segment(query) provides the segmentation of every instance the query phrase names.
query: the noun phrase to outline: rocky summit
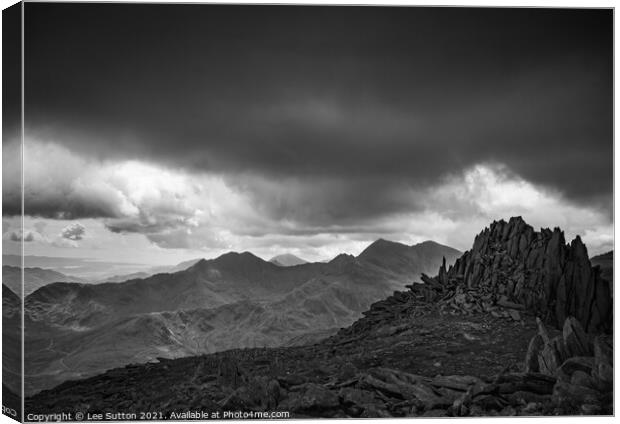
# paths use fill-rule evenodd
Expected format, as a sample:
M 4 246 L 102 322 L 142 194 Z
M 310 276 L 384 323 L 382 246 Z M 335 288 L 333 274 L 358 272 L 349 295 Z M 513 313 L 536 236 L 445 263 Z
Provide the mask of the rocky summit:
M 162 411 L 166 416 L 194 410 L 287 411 L 291 417 L 358 417 L 538 415 L 613 415 L 613 354 L 611 334 L 611 296 L 609 283 L 601 277 L 599 269 L 590 265 L 585 247 L 578 238 L 568 246 L 560 229 L 535 231 L 518 217 L 494 223 L 477 236 L 471 250 L 462 255 L 451 268 L 441 265 L 436 276 L 422 275 L 421 281 L 372 305 L 356 323 L 317 343 L 304 346 L 230 350 L 218 353 L 117 368 L 85 380 L 66 382 L 50 390 L 43 391 L 25 400 L 27 412 L 49 413 L 78 408 L 86 412 L 133 412 L 147 410 Z
M 558 228 L 535 231 L 518 216 L 507 221 L 497 221 L 480 233 L 475 239 L 472 249 L 466 252 L 447 271 L 443 265 L 435 279 L 423 276 L 424 283 L 444 300 L 451 297 L 455 306 L 461 304 L 465 307 L 490 310 L 490 305 L 508 305 L 515 309 L 526 309 L 559 327 L 569 315 L 575 317 L 588 332 L 611 332 L 613 303 L 611 283 L 602 277 L 600 268 L 591 266 L 586 247 L 578 235 L 570 244 L 566 244 L 563 232 Z M 480 302 L 476 304 L 466 303 L 467 299 L 472 298 Z

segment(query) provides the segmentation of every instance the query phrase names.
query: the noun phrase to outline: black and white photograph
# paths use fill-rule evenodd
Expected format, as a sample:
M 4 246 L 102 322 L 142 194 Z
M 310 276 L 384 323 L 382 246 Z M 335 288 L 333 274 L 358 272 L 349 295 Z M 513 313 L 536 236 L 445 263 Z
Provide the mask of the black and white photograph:
M 193 421 L 333 418 L 614 416 L 614 8 L 305 4 L 71 2 L 24 1 L 2 11 L 2 414 L 21 422 Z

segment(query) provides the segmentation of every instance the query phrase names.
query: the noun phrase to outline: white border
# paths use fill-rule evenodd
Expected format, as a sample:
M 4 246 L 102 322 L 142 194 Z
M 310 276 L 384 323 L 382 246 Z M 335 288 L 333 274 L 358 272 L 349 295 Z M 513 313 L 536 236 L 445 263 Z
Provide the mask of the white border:
M 483 7 L 543 7 L 566 8 L 615 8 L 615 2 L 595 0 L 587 1 L 566 0 L 526 1 L 489 1 L 479 0 L 475 2 L 458 0 L 444 1 L 439 0 L 434 1 L 382 0 L 369 1 L 357 0 L 324 1 L 319 0 L 313 1 L 262 1 L 256 0 L 200 1 L 150 0 L 152 1 L 132 1 L 132 3 L 172 3 L 221 4 L 302 4 L 325 5 L 335 4 L 340 5 L 379 5 L 388 6 L 393 5 L 416 6 L 460 6 Z M 508 421 L 515 424 L 528 423 L 538 420 L 553 423 L 561 422 L 566 424 L 591 422 L 595 423 L 614 422 L 614 418 L 606 417 L 564 417 L 555 417 L 527 418 L 523 417 L 505 418 L 488 417 L 466 419 L 470 421 L 481 421 L 491 424 L 504 422 Z M 618 153 L 615 147 L 615 125 L 618 121 L 618 114 L 616 106 L 617 88 L 614 83 L 614 205 L 615 207 L 616 188 L 618 184 L 618 175 L 615 171 L 615 164 L 618 158 Z M 397 418 L 390 419 L 368 419 L 364 420 L 352 419 L 345 419 L 347 423 L 352 422 L 391 423 L 404 420 Z M 618 77 L 617 55 L 618 35 L 615 29 L 615 16 L 614 19 L 614 82 Z M 618 329 L 618 302 L 614 302 L 614 328 Z M 15 421 L 4 415 L 0 415 L 0 424 L 16 423 Z M 15 1 L 5 0 L 0 0 L 0 6 L 4 9 L 16 3 Z M 614 280 L 617 281 L 616 274 L 620 260 L 614 254 Z M 415 422 L 430 423 L 438 419 L 430 419 L 416 418 Z M 22 138 L 24 134 L 24 106 L 22 101 Z M 304 420 L 302 421 L 333 422 L 338 420 L 321 419 L 319 420 Z M 618 222 L 619 214 L 614 206 L 614 222 Z M 614 394 L 615 406 L 618 407 L 618 394 L 616 390 Z M 614 225 L 614 250 L 617 250 L 616 233 Z M 614 378 L 614 382 L 618 382 L 618 371 L 616 366 Z M 615 352 L 615 363 L 618 364 L 618 352 Z M 1 22 L 0 24 L 0 47 L 1 45 Z M 24 87 L 22 78 L 22 100 Z M 23 161 L 22 163 L 22 182 L 23 180 Z M 112 3 L 123 1 L 106 1 Z M 22 72 L 23 70 L 23 53 L 22 55 Z M 614 330 L 614 341 L 617 333 Z M 0 117 L 2 112 L 0 103 Z M 2 179 L 0 172 L 0 184 Z M 180 421 L 184 424 L 188 421 Z

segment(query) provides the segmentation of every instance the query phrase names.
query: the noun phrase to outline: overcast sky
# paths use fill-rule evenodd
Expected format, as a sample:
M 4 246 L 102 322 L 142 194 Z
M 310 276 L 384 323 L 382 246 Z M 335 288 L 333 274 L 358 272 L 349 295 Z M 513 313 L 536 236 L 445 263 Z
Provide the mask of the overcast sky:
M 378 236 L 411 244 L 431 239 L 466 251 L 477 233 L 495 219 L 521 215 L 536 228 L 560 226 L 570 238 L 580 233 L 592 254 L 613 248 L 612 12 L 608 10 L 493 9 L 184 5 L 54 4 L 26 3 L 25 64 L 26 253 L 54 256 L 97 257 L 107 260 L 171 263 L 197 256 L 211 257 L 229 250 L 250 250 L 265 258 L 288 251 L 310 260 L 323 260 L 342 252 L 357 253 Z M 6 251 L 18 247 L 19 184 L 4 183 L 3 236 Z M 3 160 L 5 178 L 18 172 L 16 137 L 5 137 Z M 5 118 L 5 133 L 11 134 L 15 122 Z

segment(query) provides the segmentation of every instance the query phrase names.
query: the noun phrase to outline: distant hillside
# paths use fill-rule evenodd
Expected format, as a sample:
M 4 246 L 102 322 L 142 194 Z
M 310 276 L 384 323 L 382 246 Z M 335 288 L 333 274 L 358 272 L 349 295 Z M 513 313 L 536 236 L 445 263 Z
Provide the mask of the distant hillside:
M 111 262 L 90 258 L 68 257 L 55 257 L 31 255 L 27 255 L 23 258 L 25 267 L 30 268 L 41 268 L 58 272 L 68 275 L 76 276 L 89 282 L 93 282 L 101 279 L 108 275 L 118 275 L 144 271 L 148 269 L 149 265 L 145 264 L 125 262 Z M 7 265 L 17 267 L 21 267 L 22 259 L 19 255 L 12 255 L 2 254 L 2 265 Z
M 96 283 L 115 282 L 123 282 L 131 280 L 147 278 L 154 275 L 162 273 L 172 273 L 184 270 L 192 266 L 200 260 L 200 258 L 184 261 L 172 266 L 159 266 L 148 268 L 143 271 L 135 272 L 126 274 L 110 275 L 97 280 Z
M 269 262 L 273 263 L 279 266 L 285 266 L 283 267 L 301 265 L 308 262 L 292 254 L 286 254 L 279 255 L 270 259 Z
M 79 378 L 131 362 L 147 362 L 159 356 L 176 357 L 240 347 L 280 346 L 317 340 L 355 321 L 371 304 L 416 279 L 421 273 L 438 267 L 445 256 L 452 258 L 454 250 L 434 244 L 410 247 L 396 243 L 394 252 L 382 248 L 380 256 L 374 247 L 357 257 L 343 254 L 328 263 L 311 263 L 283 267 L 263 260 L 248 252 L 226 254 L 211 260 L 200 260 L 186 270 L 118 283 L 90 284 L 55 283 L 41 288 L 26 298 L 26 324 L 29 329 L 26 361 L 31 372 L 26 382 L 26 392 L 31 392 L 52 386 L 68 378 Z M 55 350 L 45 350 L 53 339 Z M 392 261 L 395 254 L 399 260 L 397 268 Z
M 601 276 L 607 280 L 613 283 L 613 250 L 604 254 L 592 257 L 590 260 L 593 266 L 600 266 L 601 270 Z
M 369 262 L 386 269 L 393 273 L 405 276 L 409 274 L 409 271 L 413 265 L 420 270 L 418 274 L 412 276 L 414 279 L 419 277 L 419 273 L 432 273 L 437 269 L 437 258 L 441 259 L 445 256 L 447 264 L 452 264 L 461 254 L 459 250 L 430 241 L 428 241 L 411 246 L 400 243 L 379 239 L 367 247 L 357 258 Z
M 54 282 L 85 282 L 82 278 L 66 275 L 53 270 L 34 267 L 34 268 L 24 268 L 24 291 L 26 296 L 41 287 Z M 7 265 L 3 265 L 2 270 L 2 276 L 3 284 L 7 285 L 14 293 L 21 296 L 21 268 Z
M 109 282 L 113 282 L 118 283 L 130 280 L 145 278 L 147 278 L 153 274 L 146 272 L 138 272 L 134 273 L 117 275 L 114 275 L 103 278 L 95 282 L 98 284 Z

